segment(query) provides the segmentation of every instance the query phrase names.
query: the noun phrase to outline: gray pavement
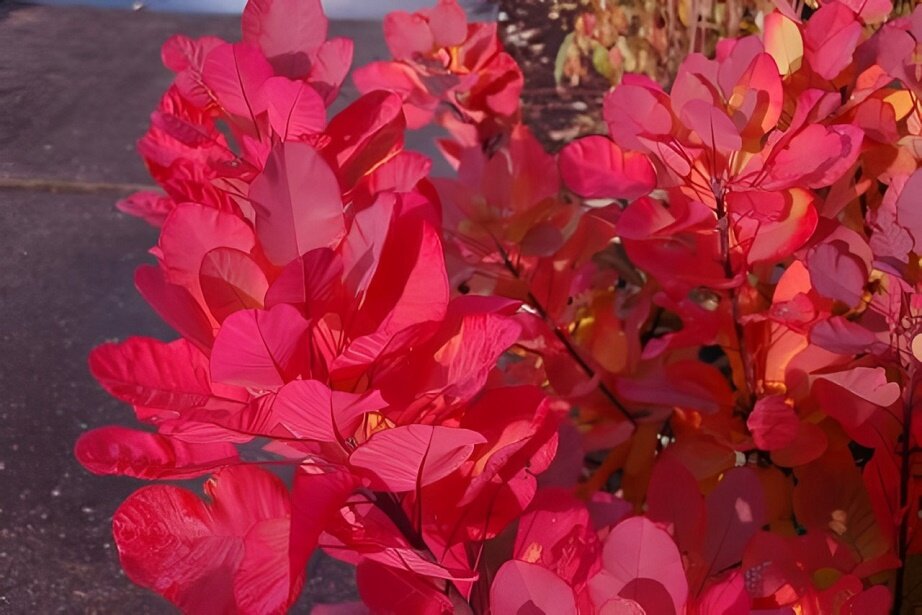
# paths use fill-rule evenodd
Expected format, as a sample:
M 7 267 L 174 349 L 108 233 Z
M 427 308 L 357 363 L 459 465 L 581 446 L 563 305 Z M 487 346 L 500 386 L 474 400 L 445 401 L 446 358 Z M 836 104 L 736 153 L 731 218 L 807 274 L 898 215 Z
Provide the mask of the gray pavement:
M 89 475 L 72 459 L 73 442 L 86 428 L 113 423 L 132 424 L 131 409 L 109 398 L 94 382 L 86 369 L 86 355 L 93 346 L 109 339 L 145 334 L 171 340 L 174 336 L 139 298 L 132 285 L 132 273 L 156 239 L 156 230 L 113 210 L 126 185 L 150 183 L 133 149 L 171 75 L 159 63 L 159 44 L 173 33 L 216 34 L 236 41 L 239 29 L 236 18 L 25 5 L 0 0 L 0 613 L 170 613 L 171 607 L 154 595 L 136 587 L 121 574 L 109 532 L 111 514 L 124 497 L 140 484 L 136 481 Z M 354 595 L 350 570 L 325 558 L 314 559 L 306 595 L 295 611 L 304 613 L 313 602 L 337 602 Z M 384 45 L 376 22 L 333 22 L 331 34 L 356 38 L 358 64 L 385 57 Z M 426 144 L 425 135 L 411 138 L 412 145 Z M 356 96 L 347 86 L 344 98 Z

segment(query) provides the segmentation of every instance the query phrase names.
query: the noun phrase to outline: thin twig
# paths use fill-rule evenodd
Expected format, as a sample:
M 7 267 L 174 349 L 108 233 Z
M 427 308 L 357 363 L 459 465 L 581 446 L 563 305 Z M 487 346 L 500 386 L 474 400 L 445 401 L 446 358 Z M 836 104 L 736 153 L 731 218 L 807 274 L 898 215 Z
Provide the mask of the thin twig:
M 740 320 L 739 292 L 735 287 L 729 291 L 731 302 L 731 316 L 733 320 L 738 349 L 743 368 L 745 385 L 747 390 L 745 391 L 748 407 L 752 406 L 755 389 L 755 378 L 753 366 L 746 349 L 745 332 Z M 720 241 L 720 251 L 725 277 L 731 281 L 735 276 L 731 260 L 730 241 L 730 223 L 722 189 L 715 189 L 714 193 L 716 204 L 717 224 Z
M 595 370 L 581 354 L 567 334 L 555 323 L 543 305 L 531 291 L 527 289 L 527 299 L 530 306 L 535 310 L 561 343 L 569 354 L 590 380 L 594 379 L 596 375 Z M 636 419 L 628 409 L 617 398 L 612 390 L 603 382 L 599 380 L 596 386 L 602 395 L 633 425 L 637 424 Z M 508 253 L 498 241 L 496 241 L 498 250 L 505 266 L 515 279 L 521 280 L 521 274 L 512 262 Z

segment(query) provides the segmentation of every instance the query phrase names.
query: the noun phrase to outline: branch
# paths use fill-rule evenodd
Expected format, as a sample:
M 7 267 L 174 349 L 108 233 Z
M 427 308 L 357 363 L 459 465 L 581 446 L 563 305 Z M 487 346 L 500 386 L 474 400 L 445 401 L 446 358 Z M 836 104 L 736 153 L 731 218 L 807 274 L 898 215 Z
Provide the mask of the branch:
M 576 346 L 566 333 L 554 323 L 546 309 L 528 288 L 527 293 L 527 299 L 529 303 L 551 330 L 564 347 L 568 353 L 591 381 L 596 375 L 595 370 L 581 354 Z M 636 426 L 637 420 L 629 410 L 617 398 L 612 390 L 603 382 L 599 379 L 597 387 L 600 392 L 631 424 Z M 508 254 L 498 240 L 496 245 L 505 266 L 515 279 L 522 280 L 520 273 L 511 260 Z
M 901 614 L 905 588 L 906 564 L 908 555 L 909 539 L 909 488 L 911 468 L 911 457 L 912 453 L 911 444 L 912 414 L 914 391 L 916 385 L 915 372 L 915 364 L 909 366 L 909 383 L 904 392 L 902 442 L 902 457 L 901 461 L 899 505 L 902 515 L 899 528 L 898 545 L 898 556 L 901 562 L 901 567 L 898 573 L 894 590 L 894 601 L 893 614 Z

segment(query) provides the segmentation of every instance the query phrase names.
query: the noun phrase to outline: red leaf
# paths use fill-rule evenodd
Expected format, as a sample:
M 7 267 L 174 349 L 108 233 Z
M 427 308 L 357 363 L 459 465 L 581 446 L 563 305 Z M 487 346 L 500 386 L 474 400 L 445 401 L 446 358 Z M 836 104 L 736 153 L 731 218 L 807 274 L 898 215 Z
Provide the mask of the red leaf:
M 446 596 L 442 587 L 437 586 L 437 581 L 380 564 L 373 561 L 361 561 L 356 570 L 356 583 L 361 597 L 366 607 L 377 613 L 410 613 L 422 615 L 449 615 L 456 612 L 450 599 Z
M 808 241 L 816 229 L 818 220 L 813 194 L 806 190 L 793 188 L 785 191 L 748 191 L 732 192 L 727 195 L 726 202 L 736 234 L 737 240 L 746 252 L 747 261 L 751 263 L 779 261 L 787 258 Z
M 891 612 L 893 597 L 887 586 L 883 585 L 875 585 L 848 599 L 843 606 L 842 614 L 849 615 L 885 615 Z
M 561 152 L 559 160 L 561 176 L 569 189 L 585 198 L 616 198 L 632 200 L 647 194 L 656 186 L 656 176 L 652 165 L 645 155 L 635 152 L 626 152 L 609 139 L 601 136 L 590 136 L 569 143 Z
M 221 442 L 202 444 L 191 444 L 161 435 L 114 426 L 109 426 L 84 433 L 75 444 L 75 455 L 82 465 L 95 474 L 128 476 L 145 479 L 186 479 L 209 473 L 221 467 L 239 462 L 237 451 L 232 444 Z
M 249 196 L 256 210 L 256 232 L 268 258 L 277 265 L 284 265 L 315 248 L 335 246 L 345 233 L 342 201 L 336 176 L 320 155 L 311 146 L 297 142 L 287 142 L 274 146 L 263 171 L 250 186 Z
M 402 112 L 402 101 L 395 93 L 383 91 L 373 91 L 362 96 L 333 118 L 326 129 L 331 141 L 324 149 L 324 155 L 338 166 L 340 177 L 345 186 L 352 186 L 363 176 L 390 158 L 402 149 L 406 121 Z
M 847 448 L 831 450 L 812 463 L 795 468 L 796 484 L 793 495 L 793 509 L 795 517 L 809 532 L 837 535 L 854 549 L 861 560 L 867 560 L 885 554 L 892 548 L 891 543 L 875 517 L 868 493 L 861 478 L 861 474 Z
M 462 401 L 470 399 L 483 388 L 489 374 L 502 354 L 520 338 L 521 326 L 511 318 L 494 314 L 472 314 L 464 316 L 457 334 L 453 336 L 434 352 L 430 364 L 433 369 L 429 379 L 429 386 L 443 391 L 455 400 Z
M 356 326 L 358 331 L 379 333 L 385 337 L 385 342 L 396 333 L 416 324 L 443 320 L 447 311 L 450 292 L 445 268 L 444 253 L 438 232 L 425 221 L 409 219 L 392 223 L 372 280 L 364 296 L 360 319 Z M 364 290 L 359 286 L 356 291 Z
M 303 574 L 311 555 L 317 547 L 320 535 L 331 526 L 340 509 L 356 486 L 356 480 L 350 473 L 340 470 L 321 473 L 310 473 L 302 466 L 295 474 L 291 497 L 292 509 L 292 521 L 289 548 L 289 565 L 290 575 L 296 578 Z M 292 601 L 297 597 L 296 587 L 293 587 Z
M 754 472 L 746 468 L 736 468 L 726 473 L 721 481 L 706 499 L 707 513 L 707 529 L 702 556 L 707 567 L 703 574 L 705 579 L 739 563 L 749 541 L 766 522 L 765 501 L 762 485 Z
M 524 613 L 541 613 L 558 615 L 576 615 L 577 611 L 575 596 L 572 589 L 559 577 L 545 568 L 531 563 L 511 559 L 501 566 L 493 580 L 490 592 L 490 603 L 494 615 L 518 615 Z
M 647 493 L 647 518 L 670 528 L 678 546 L 685 552 L 696 551 L 701 542 L 705 526 L 706 514 L 704 500 L 700 492 L 697 481 L 684 465 L 669 456 L 662 456 L 655 462 Z
M 601 550 L 597 534 L 585 504 L 577 499 L 570 488 L 544 488 L 539 490 L 530 507 L 519 520 L 513 555 L 517 559 L 541 565 L 556 574 L 576 590 L 582 588 L 590 576 L 596 573 L 599 567 L 598 558 Z
M 475 445 L 486 441 L 483 436 L 471 430 L 439 426 L 413 424 L 393 428 L 376 433 L 367 442 L 356 449 L 350 456 L 350 464 L 366 471 L 388 490 L 394 492 L 413 491 L 444 478 L 455 470 L 470 457 Z
M 113 530 L 123 569 L 134 582 L 158 592 L 185 612 L 223 612 L 258 613 L 282 612 L 291 604 L 290 595 L 300 588 L 301 578 L 289 578 L 287 544 L 279 538 L 287 534 L 290 515 L 287 491 L 281 481 L 267 472 L 248 466 L 225 468 L 206 484 L 205 490 L 213 502 L 207 505 L 191 492 L 171 486 L 150 486 L 137 491 L 120 506 L 113 517 Z

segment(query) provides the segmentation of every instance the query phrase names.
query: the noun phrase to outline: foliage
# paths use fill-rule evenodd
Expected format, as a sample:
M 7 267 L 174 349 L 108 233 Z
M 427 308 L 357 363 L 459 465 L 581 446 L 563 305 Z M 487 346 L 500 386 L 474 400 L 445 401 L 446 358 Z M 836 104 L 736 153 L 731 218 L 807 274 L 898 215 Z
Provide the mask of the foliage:
M 138 193 L 119 206 L 161 228 L 153 266 L 140 267 L 135 278 L 140 293 L 182 337 L 170 343 L 138 337 L 94 349 L 89 366 L 106 391 L 131 405 L 144 429 L 106 427 L 86 433 L 75 446 L 78 459 L 92 472 L 164 480 L 206 476 L 205 502 L 189 490 L 159 483 L 139 490 L 118 509 L 112 525 L 126 575 L 189 612 L 283 613 L 299 597 L 309 555 L 318 548 L 355 566 L 362 602 L 341 612 L 424 613 L 883 613 L 921 604 L 911 578 L 922 554 L 919 388 L 922 245 L 919 68 L 922 9 L 873 31 L 865 26 L 890 12 L 888 1 L 829 0 L 805 22 L 786 9 L 765 16 L 764 35 L 721 40 L 714 59 L 695 53 L 684 59 L 670 93 L 646 76 L 629 75 L 605 97 L 607 132 L 570 143 L 557 157 L 546 153 L 518 119 L 522 74 L 498 43 L 494 24 L 469 23 L 453 0 L 420 12 L 390 14 L 383 26 L 393 59 L 356 70 L 359 100 L 326 119 L 351 62 L 351 41 L 331 39 L 318 0 L 249 0 L 240 43 L 175 36 L 163 47 L 163 61 L 176 75 L 138 148 L 164 193 Z M 404 129 L 432 123 L 447 130 L 440 148 L 457 172 L 454 178 L 429 179 L 429 160 L 403 148 Z M 268 469 L 289 467 L 288 484 Z
M 683 59 L 688 53 L 699 52 L 712 56 L 720 39 L 760 33 L 765 27 L 765 18 L 777 7 L 798 21 L 820 7 L 815 0 L 578 0 L 573 2 L 555 0 L 550 12 L 559 12 L 561 4 L 572 5 L 580 11 L 557 53 L 555 75 L 558 84 L 577 85 L 593 71 L 615 86 L 626 72 L 645 74 L 666 86 L 671 84 Z M 868 2 L 876 7 L 870 11 L 862 9 L 864 26 L 876 29 L 888 16 L 897 17 L 910 12 L 914 0 L 899 0 L 895 7 L 888 2 Z M 858 3 L 850 3 L 856 11 Z

